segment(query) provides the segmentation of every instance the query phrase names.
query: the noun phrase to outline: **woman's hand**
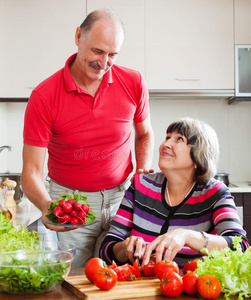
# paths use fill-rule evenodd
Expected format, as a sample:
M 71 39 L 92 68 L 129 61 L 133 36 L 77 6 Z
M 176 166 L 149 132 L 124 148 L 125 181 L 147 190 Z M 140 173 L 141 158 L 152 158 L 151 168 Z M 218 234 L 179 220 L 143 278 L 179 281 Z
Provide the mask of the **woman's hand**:
M 126 238 L 123 243 L 124 243 L 124 247 L 126 256 L 127 256 L 132 263 L 135 261 L 135 257 L 137 257 L 140 259 L 142 258 L 145 252 L 146 246 L 146 245 L 143 238 L 141 237 L 133 236 L 129 236 L 131 237 Z
M 147 264 L 149 261 L 150 257 L 152 254 L 153 250 L 156 250 L 156 264 L 163 259 L 166 260 L 173 260 L 176 255 L 182 248 L 185 245 L 186 241 L 187 230 L 181 229 L 175 229 L 165 234 L 161 235 L 158 237 L 146 247 L 145 255 L 144 256 L 143 260 L 143 264 Z

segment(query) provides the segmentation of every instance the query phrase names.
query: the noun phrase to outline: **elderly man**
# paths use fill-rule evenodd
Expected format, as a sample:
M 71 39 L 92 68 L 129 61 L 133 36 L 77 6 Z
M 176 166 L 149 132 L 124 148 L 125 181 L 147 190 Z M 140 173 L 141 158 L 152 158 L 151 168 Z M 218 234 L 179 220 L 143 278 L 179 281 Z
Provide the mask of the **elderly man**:
M 24 131 L 22 186 L 25 194 L 42 212 L 42 222 L 48 221 L 45 215 L 48 211 L 49 205 L 52 199 L 58 199 L 65 192 L 82 192 L 87 195 L 87 200 L 90 206 L 96 211 L 99 222 L 86 227 L 75 229 L 60 226 L 46 225 L 47 228 L 58 232 L 59 240 L 76 243 L 77 253 L 74 263 L 74 267 L 83 267 L 88 260 L 94 256 L 98 256 L 98 249 L 109 228 L 110 220 L 114 217 L 122 199 L 125 190 L 129 185 L 133 169 L 130 146 L 130 139 L 133 124 L 135 131 L 135 146 L 136 168 L 135 173 L 149 172 L 151 165 L 153 145 L 153 134 L 150 121 L 148 90 L 145 81 L 139 72 L 114 64 L 118 55 L 124 39 L 124 29 L 119 19 L 113 12 L 106 10 L 100 10 L 91 12 L 76 31 L 75 42 L 78 47 L 78 52 L 70 57 L 66 62 L 65 67 L 38 85 L 33 91 L 29 100 L 25 114 Z M 43 182 L 43 171 L 47 148 L 48 150 L 48 175 L 50 179 L 50 189 L 49 194 Z

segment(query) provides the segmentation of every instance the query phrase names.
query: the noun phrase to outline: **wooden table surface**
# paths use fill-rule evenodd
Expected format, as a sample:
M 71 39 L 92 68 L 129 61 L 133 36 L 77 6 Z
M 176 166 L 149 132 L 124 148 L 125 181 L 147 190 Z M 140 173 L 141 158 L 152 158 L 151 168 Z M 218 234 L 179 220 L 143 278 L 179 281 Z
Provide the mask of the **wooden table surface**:
M 70 291 L 64 287 L 60 285 L 58 288 L 50 292 L 45 294 L 35 295 L 12 295 L 4 293 L 0 293 L 0 300 L 40 300 L 44 299 L 49 300 L 79 300 L 79 298 Z M 190 300 L 201 299 L 203 298 L 189 296 L 182 293 L 179 297 L 173 298 L 168 298 L 164 296 L 160 295 L 156 296 L 152 296 L 141 298 L 128 298 L 128 300 L 137 300 L 141 299 L 148 300 L 161 300 L 165 299 L 176 300 Z M 74 269 L 68 274 L 72 276 L 77 275 L 82 275 L 84 270 L 82 269 Z M 220 295 L 217 299 L 218 300 L 225 300 L 225 299 L 224 295 Z M 231 297 L 231 300 L 237 300 L 237 296 L 233 296 L 235 297 Z M 246 300 L 251 298 L 245 298 Z

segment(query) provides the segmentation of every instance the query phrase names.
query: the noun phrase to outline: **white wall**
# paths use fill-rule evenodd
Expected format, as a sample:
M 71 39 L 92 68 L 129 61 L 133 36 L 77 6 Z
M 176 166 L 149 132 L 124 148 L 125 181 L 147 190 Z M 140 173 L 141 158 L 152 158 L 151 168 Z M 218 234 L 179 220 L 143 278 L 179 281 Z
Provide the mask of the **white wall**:
M 158 170 L 158 148 L 164 139 L 167 126 L 173 121 L 181 117 L 188 116 L 200 119 L 211 125 L 217 132 L 220 144 L 221 153 L 219 166 L 218 170 L 230 173 L 230 181 L 235 182 L 244 182 L 251 179 L 251 157 L 250 153 L 251 145 L 251 102 L 241 102 L 235 105 L 228 105 L 227 101 L 222 99 L 198 100 L 190 100 L 186 99 L 178 100 L 172 100 L 150 100 L 151 115 L 152 123 L 155 135 L 155 143 L 153 165 L 154 170 Z M 12 172 L 21 172 L 22 168 L 22 141 L 23 121 L 26 103 L 0 103 L 0 146 L 7 144 L 12 146 L 15 149 L 11 152 L 4 150 L 0 155 L 0 172 L 4 172 L 8 169 Z

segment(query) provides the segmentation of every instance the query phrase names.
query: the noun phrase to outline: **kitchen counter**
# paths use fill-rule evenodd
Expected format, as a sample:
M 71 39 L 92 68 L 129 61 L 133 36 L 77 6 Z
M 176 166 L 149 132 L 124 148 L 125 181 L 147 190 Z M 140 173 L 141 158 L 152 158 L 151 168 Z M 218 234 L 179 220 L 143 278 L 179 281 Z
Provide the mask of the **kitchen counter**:
M 81 299 L 79 298 L 70 291 L 63 286 L 61 284 L 58 288 L 50 292 L 45 294 L 35 295 L 30 295 L 28 296 L 29 300 L 42 300 L 46 298 L 48 300 L 64 300 L 69 299 L 73 300 L 77 300 Z M 27 294 L 26 296 L 18 295 L 11 295 L 3 293 L 0 293 L 0 300 L 27 300 Z M 160 295 L 156 295 L 158 296 L 150 296 L 146 297 L 146 296 L 139 298 L 124 298 L 127 300 L 138 300 L 142 299 L 147 300 L 162 300 L 167 299 L 167 297 Z M 170 298 L 168 299 L 183 300 L 196 300 L 200 299 L 199 297 L 195 297 L 186 295 L 182 293 L 180 296 L 174 298 Z M 83 274 L 84 270 L 85 269 L 73 269 L 70 273 L 71 276 Z M 222 294 L 216 299 L 219 300 L 225 300 L 225 298 L 223 294 Z M 230 300 L 237 300 L 238 296 L 234 296 L 230 298 L 232 299 Z M 245 298 L 246 300 L 251 299 L 251 298 Z
M 26 227 L 38 220 L 42 215 L 41 211 L 25 197 L 24 197 L 22 201 L 17 206 L 17 211 L 16 220 L 13 220 L 13 224 L 16 228 L 20 222 L 24 228 L 25 227 Z
M 234 182 L 229 185 L 229 189 L 231 193 L 251 193 L 251 186 L 249 186 L 247 182 Z M 236 186 L 231 186 L 233 185 L 232 184 L 237 186 L 235 187 Z

